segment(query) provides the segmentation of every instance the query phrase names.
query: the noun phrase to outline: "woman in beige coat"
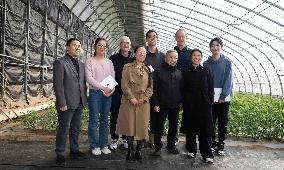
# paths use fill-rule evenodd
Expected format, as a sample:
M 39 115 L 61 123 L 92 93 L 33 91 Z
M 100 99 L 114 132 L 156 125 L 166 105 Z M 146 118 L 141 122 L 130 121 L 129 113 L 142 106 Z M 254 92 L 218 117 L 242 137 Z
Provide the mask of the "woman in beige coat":
M 142 139 L 148 139 L 148 127 L 150 115 L 150 110 L 149 99 L 152 95 L 153 91 L 151 72 L 148 66 L 143 63 L 145 59 L 146 55 L 146 49 L 142 45 L 136 47 L 134 51 L 135 54 L 134 61 L 124 66 L 122 74 L 121 86 L 123 93 L 122 99 L 117 122 L 116 133 L 126 135 L 128 144 L 128 153 L 126 157 L 127 161 L 132 161 L 136 159 L 141 162 L 142 159 L 141 151 L 142 145 Z M 137 140 L 136 152 L 134 154 L 134 148 L 133 143 L 134 139 Z

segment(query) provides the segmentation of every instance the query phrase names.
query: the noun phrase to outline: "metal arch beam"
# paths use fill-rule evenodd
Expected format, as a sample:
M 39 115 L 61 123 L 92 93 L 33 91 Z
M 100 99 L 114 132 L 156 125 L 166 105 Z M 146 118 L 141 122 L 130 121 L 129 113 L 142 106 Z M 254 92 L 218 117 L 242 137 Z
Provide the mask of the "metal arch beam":
M 243 80 L 245 80 L 243 76 L 244 75 L 240 73 L 242 73 L 235 63 L 231 63 L 234 65 L 235 65 L 235 66 L 240 74 Z M 240 62 L 241 61 L 240 60 L 236 58 L 237 62 L 238 60 L 241 64 L 241 66 L 242 64 L 245 69 L 247 73 L 248 73 L 248 72 L 244 66 L 242 62 Z M 201 44 L 195 41 L 193 42 L 196 42 L 197 46 Z M 237 78 L 237 82 L 239 82 L 238 78 L 239 77 L 235 76 Z M 254 89 L 252 84 L 251 83 L 252 89 L 253 90 Z M 246 86 L 244 83 L 245 87 L 245 92 L 246 90 Z M 151 26 L 147 24 L 145 24 L 148 26 Z M 237 74 L 235 73 L 234 73 L 235 75 Z M 205 50 L 207 50 L 206 48 Z M 233 51 L 235 51 L 234 49 Z M 160 35 L 159 36 L 160 38 Z M 162 36 L 163 38 L 163 35 Z M 249 77 L 250 79 L 250 76 Z M 245 84 L 245 81 L 244 82 Z
M 256 59 L 256 57 L 248 51 L 237 44 L 231 41 L 226 39 L 227 41 L 236 46 L 240 48 L 245 51 L 251 55 Z M 256 74 L 256 71 L 254 67 L 250 61 L 248 61 L 244 56 L 244 58 L 249 64 L 253 69 Z M 250 78 L 252 90 L 254 89 L 254 84 L 253 86 L 252 80 L 250 74 L 248 74 L 249 76 L 249 80 Z M 211 32 L 207 30 L 202 29 L 204 28 L 196 27 L 202 30 L 211 34 L 213 32 Z M 200 34 L 200 33 L 193 30 L 190 30 L 190 31 L 200 35 L 203 36 L 205 35 Z M 169 22 L 158 18 L 156 19 L 166 23 L 171 23 Z M 242 62 L 237 58 L 235 59 L 240 62 L 243 67 L 246 68 Z M 262 93 L 262 89 L 259 77 L 257 76 L 258 81 L 259 81 L 261 91 Z M 242 56 L 244 55 L 241 54 L 237 51 L 229 47 L 231 49 Z M 158 23 L 161 25 L 169 28 L 169 26 L 165 25 L 162 24 L 162 23 Z M 163 30 L 169 32 L 169 31 L 162 28 L 159 29 Z M 171 28 L 170 26 L 170 28 L 174 30 L 174 28 Z M 262 66 L 263 70 L 266 70 L 263 68 Z M 247 69 L 246 72 L 248 73 Z M 211 37 L 206 37 L 209 38 Z
M 91 16 L 92 16 L 97 12 L 98 8 L 99 8 L 106 2 L 108 2 L 108 0 L 105 0 L 103 1 L 99 4 L 97 5 L 95 9 L 93 9 L 93 11 L 89 16 L 89 18 L 88 16 L 85 22 L 90 20 Z M 90 6 L 90 4 L 87 5 Z M 98 18 L 100 17 L 98 16 L 97 16 Z M 91 25 L 90 27 L 92 27 Z M 91 7 L 91 9 L 92 9 L 92 8 Z
M 254 87 L 251 80 L 250 74 L 248 74 L 249 75 L 250 81 L 251 82 L 251 85 L 253 90 L 254 89 Z M 170 23 L 168 21 L 162 20 L 161 19 L 157 19 L 164 22 Z M 242 62 L 240 62 L 241 61 L 236 58 L 244 67 L 244 64 Z M 205 30 L 207 32 L 211 33 L 211 32 L 209 32 L 209 31 Z M 180 21 L 180 20 L 176 19 L 175 20 Z M 235 51 L 241 55 L 239 52 Z M 249 62 L 252 67 L 252 64 Z M 245 69 L 246 71 L 248 73 L 248 71 Z M 171 18 L 171 19 L 174 19 L 174 18 Z M 146 15 L 144 15 L 145 17 Z M 167 26 L 168 28 L 169 26 Z M 236 45 L 237 47 L 238 45 Z M 233 50 L 234 52 L 235 50 Z M 170 18 L 170 17 L 169 18 Z M 145 24 L 145 23 L 144 23 Z M 165 26 L 165 25 L 164 25 Z M 172 28 L 173 29 L 173 28 Z M 212 33 L 213 34 L 213 33 Z M 241 48 L 241 47 L 240 47 Z M 245 68 L 245 67 L 244 68 Z M 254 70 L 255 70 L 255 69 Z M 268 80 L 269 80 L 269 79 Z
M 239 68 L 235 63 L 232 63 L 236 68 L 242 79 L 245 80 L 242 73 Z M 235 74 L 234 78 L 235 77 L 238 84 L 241 84 L 238 82 L 240 82 L 238 78 L 238 76 L 235 76 L 238 74 L 234 72 L 234 76 Z M 196 44 L 196 46 L 200 45 L 198 43 L 194 41 L 193 45 L 194 44 Z M 243 81 L 244 83 L 245 91 L 247 91 L 246 88 L 245 81 Z M 203 49 L 207 51 L 209 50 L 205 49 Z M 239 87 L 239 91 L 240 91 L 240 87 L 238 86 Z M 252 89 L 253 91 L 253 86 Z M 202 49 L 201 47 L 200 49 Z M 160 35 L 159 36 L 160 38 Z M 162 36 L 163 38 L 163 35 Z M 247 73 L 247 70 L 246 71 Z
M 91 2 L 85 2 L 87 3 L 86 7 L 82 10 L 78 16 L 79 19 L 81 16 L 90 5 L 91 4 L 96 0 L 91 0 Z
M 104 30 L 105 30 L 106 26 L 107 28 L 109 24 L 107 24 L 113 20 L 109 20 L 107 23 L 101 22 L 100 23 L 97 27 L 98 28 L 93 31 L 97 32 L 97 29 L 101 27 L 99 26 L 103 25 L 101 24 L 104 23 L 104 27 L 103 28 L 99 33 L 99 34 Z M 114 7 L 109 7 L 107 8 L 103 11 L 101 12 L 104 13 L 108 10 Z M 105 18 L 105 19 L 110 15 L 112 14 L 108 14 Z M 125 25 L 124 30 L 126 30 L 126 26 Z M 135 13 L 140 15 L 142 14 L 139 13 Z M 104 35 L 107 33 L 105 31 Z M 118 17 L 119 19 L 118 15 L 117 17 L 114 17 L 117 18 Z M 91 28 L 93 26 L 92 24 Z M 140 26 L 139 24 L 138 26 Z
M 70 9 L 71 13 L 72 11 L 79 2 L 81 0 L 77 0 L 72 6 Z
M 261 39 L 250 33 L 244 30 L 239 28 L 232 25 L 230 25 L 234 28 L 249 35 L 254 38 L 260 41 L 268 46 L 276 52 L 279 56 L 284 62 L 284 60 L 283 56 L 279 53 L 279 51 L 269 44 Z M 273 67 L 277 75 L 278 80 L 280 84 L 282 95 L 283 97 L 284 93 L 283 88 L 282 84 L 283 84 L 277 69 L 276 69 L 274 64 L 273 63 L 266 54 L 259 49 L 254 45 L 255 46 L 251 46 L 259 50 L 267 59 Z M 178 6 L 182 8 L 184 8 L 188 10 L 191 10 L 204 16 L 206 16 L 213 19 L 223 23 L 227 24 L 227 23 L 217 18 L 210 16 L 209 15 L 196 10 L 187 8 L 188 7 L 181 6 L 181 5 L 170 2 L 168 3 Z M 190 16 L 186 16 L 183 14 L 160 7 L 158 8 L 175 13 L 182 16 L 188 17 Z M 268 78 L 270 90 L 270 95 L 272 95 L 271 86 L 270 80 Z M 196 19 L 191 17 L 192 19 L 197 20 L 199 19 Z M 272 35 L 274 34 L 272 34 L 268 32 L 268 34 Z M 157 9 L 157 6 L 153 5 L 150 6 L 155 6 Z M 249 24 L 253 26 L 251 23 L 247 23 Z M 169 1 L 165 1 L 163 2 L 167 2 Z M 257 26 L 256 28 L 258 28 Z M 265 72 L 266 74 L 266 71 Z
M 255 14 L 256 15 L 261 16 L 261 17 L 266 19 L 278 25 L 283 27 L 283 24 L 280 23 L 262 14 L 256 12 L 244 6 L 230 0 L 224 0 L 234 5 L 242 8 L 246 10 Z M 264 4 L 265 3 L 266 3 L 272 6 L 278 7 L 277 8 L 282 10 L 283 12 L 284 10 L 284 9 L 279 6 L 274 4 L 274 3 L 269 2 L 266 0 L 262 0 Z
M 280 40 L 279 37 L 264 29 L 256 25 L 249 22 L 248 21 L 238 17 L 221 9 L 216 8 L 210 5 L 200 2 L 197 0 L 190 0 L 199 4 L 201 4 L 215 10 L 215 11 L 219 11 L 227 15 L 237 19 L 254 27 L 261 30 L 262 31 Z M 238 6 L 246 10 L 255 14 L 256 15 L 261 16 L 261 17 L 266 19 L 278 25 L 282 26 L 282 24 L 273 20 L 272 19 L 267 17 L 248 8 L 238 4 L 229 0 L 224 0 L 236 6 Z M 182 6 L 175 3 L 170 2 L 165 0 L 166 3 L 171 3 L 169 4 L 175 5 L 181 7 L 183 7 Z M 197 12 L 197 10 L 192 9 L 189 9 L 195 12 Z M 190 8 L 185 7 L 184 8 L 188 9 Z M 200 12 L 202 15 L 204 14 Z M 229 25 L 229 24 L 230 23 L 226 24 Z
M 274 65 L 267 55 L 259 49 L 254 45 L 250 45 L 253 47 L 254 47 L 263 54 L 273 67 L 278 77 L 278 79 L 280 83 L 282 95 L 284 95 L 283 94 L 282 79 L 281 81 L 277 68 L 276 70 Z M 235 27 L 234 28 L 249 35 L 269 46 L 269 47 L 275 51 L 280 55 L 280 53 L 273 47 L 257 37 L 252 34 L 248 33 L 248 32 L 233 26 L 231 27 Z M 184 16 L 200 22 L 220 30 L 220 28 L 218 28 L 210 24 L 206 23 L 203 21 L 199 20 L 195 18 L 190 17 L 180 13 L 163 8 L 164 10 L 172 12 L 182 16 Z M 269 79 L 265 69 L 264 70 L 264 71 L 266 75 L 269 85 L 270 89 L 270 95 L 272 95 L 270 79 Z M 232 34 L 228 33 L 228 34 L 233 36 L 249 44 L 251 44 L 243 40 L 238 37 L 237 37 Z M 218 20 L 220 22 L 224 22 L 211 16 L 208 17 Z M 171 17 L 167 16 L 160 14 L 156 13 L 156 14 L 170 18 Z M 175 18 L 171 18 L 178 21 L 180 21 Z M 183 8 L 185 8 L 184 6 Z
M 104 23 L 104 28 L 103 26 L 102 30 L 106 30 L 104 29 L 110 25 L 115 25 L 113 24 L 109 24 L 113 19 L 120 18 L 118 16 L 114 18 L 113 18 L 106 23 Z M 126 29 L 129 28 L 131 25 L 124 25 L 124 30 L 128 30 Z M 141 25 L 134 25 L 133 23 L 133 26 L 140 27 L 138 26 L 143 26 Z M 100 26 L 99 24 L 97 28 L 99 28 L 101 26 L 102 22 L 101 21 Z M 112 14 L 108 14 L 105 18 L 106 19 L 108 17 L 110 17 L 108 16 Z M 109 8 L 105 9 L 104 13 L 105 12 L 109 9 L 111 8 Z M 136 13 L 135 11 L 135 14 L 139 14 L 140 16 L 140 13 Z M 105 32 L 103 35 L 104 35 L 107 33 Z M 97 30 L 96 28 L 95 31 Z M 139 44 L 141 43 L 136 43 Z
M 284 11 L 284 8 L 280 6 L 275 4 L 275 3 L 270 2 L 266 0 L 261 0 L 264 2 L 279 9 L 283 11 Z M 283 24 L 280 25 L 283 26 Z

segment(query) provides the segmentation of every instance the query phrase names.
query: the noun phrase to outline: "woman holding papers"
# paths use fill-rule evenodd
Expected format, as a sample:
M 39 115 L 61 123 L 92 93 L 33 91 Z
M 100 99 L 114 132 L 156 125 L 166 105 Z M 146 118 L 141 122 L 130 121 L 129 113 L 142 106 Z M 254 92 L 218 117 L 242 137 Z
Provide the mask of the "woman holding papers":
M 121 100 L 121 104 L 118 116 L 117 124 L 116 129 L 117 134 L 123 134 L 127 136 L 126 138 L 128 145 L 128 153 L 126 157 L 127 160 L 130 161 L 136 160 L 141 161 L 142 159 L 141 151 L 143 139 L 148 139 L 148 128 L 150 112 L 149 98 L 152 96 L 153 90 L 151 75 L 150 69 L 143 63 L 145 59 L 146 55 L 146 50 L 143 46 L 139 46 L 134 49 L 135 54 L 134 61 L 125 65 L 123 69 L 122 75 L 121 86 L 123 93 Z M 137 144 L 136 151 L 134 151 L 133 141 L 136 140 Z
M 110 110 L 111 104 L 111 95 L 113 94 L 115 83 L 115 74 L 113 64 L 110 60 L 105 57 L 106 53 L 107 43 L 104 38 L 97 38 L 94 45 L 95 51 L 94 56 L 87 59 L 85 65 L 85 71 L 87 83 L 89 84 L 89 117 L 88 136 L 91 152 L 94 155 L 100 155 L 101 153 L 108 154 L 112 152 L 107 148 L 108 139 L 108 114 Z M 98 123 L 100 117 L 99 130 L 97 132 Z
M 198 49 L 193 49 L 190 54 L 190 57 L 192 61 L 192 65 L 190 66 L 189 70 L 185 71 L 183 75 L 182 86 L 182 92 L 184 100 L 184 104 L 181 127 L 181 132 L 186 134 L 186 147 L 189 152 L 188 156 L 191 158 L 194 158 L 197 152 L 196 135 L 198 135 L 200 153 L 206 163 L 213 163 L 213 156 L 210 145 L 210 139 L 212 135 L 213 130 L 212 111 L 213 97 L 214 93 L 212 77 L 208 69 L 200 65 L 202 58 L 202 52 Z

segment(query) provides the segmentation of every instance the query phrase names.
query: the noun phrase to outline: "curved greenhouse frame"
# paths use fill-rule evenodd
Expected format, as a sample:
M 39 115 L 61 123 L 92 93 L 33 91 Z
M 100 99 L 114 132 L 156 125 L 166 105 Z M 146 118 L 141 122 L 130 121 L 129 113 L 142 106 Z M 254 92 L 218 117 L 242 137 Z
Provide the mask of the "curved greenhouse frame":
M 234 91 L 247 92 L 273 96 L 284 96 L 284 0 L 241 0 L 237 1 L 225 0 L 220 1 L 192 0 L 185 1 L 181 0 L 64 0 L 1 0 L 1 35 L 1 45 L 0 49 L 1 63 L 1 110 L 34 105 L 53 98 L 52 77 L 52 64 L 55 59 L 64 55 L 66 38 L 75 37 L 82 39 L 84 51 L 81 60 L 83 61 L 93 53 L 92 45 L 96 37 L 105 37 L 109 44 L 108 56 L 119 50 L 118 42 L 120 37 L 124 35 L 130 36 L 133 46 L 145 43 L 145 33 L 150 29 L 156 30 L 159 36 L 158 47 L 163 52 L 173 48 L 176 44 L 174 36 L 176 31 L 181 28 L 187 31 L 187 43 L 190 48 L 199 48 L 204 52 L 205 60 L 209 55 L 209 41 L 216 36 L 221 37 L 225 43 L 223 53 L 230 58 L 233 64 L 234 76 Z

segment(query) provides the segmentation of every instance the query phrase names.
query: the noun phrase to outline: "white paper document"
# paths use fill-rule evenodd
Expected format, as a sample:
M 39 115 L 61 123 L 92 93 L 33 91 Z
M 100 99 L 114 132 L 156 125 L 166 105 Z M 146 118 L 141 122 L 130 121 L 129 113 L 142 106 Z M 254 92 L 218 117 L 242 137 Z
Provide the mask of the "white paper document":
M 118 86 L 118 84 L 115 80 L 110 74 L 108 77 L 107 77 L 102 81 L 100 83 L 102 86 L 107 87 L 112 90 L 114 89 L 117 84 Z
M 150 65 L 148 66 L 150 70 L 150 72 L 154 72 L 155 71 L 153 67 Z
M 221 91 L 222 93 L 222 88 L 214 88 L 214 102 L 218 102 L 218 101 L 220 97 Z M 230 101 L 230 95 L 228 95 L 225 99 L 225 101 Z

